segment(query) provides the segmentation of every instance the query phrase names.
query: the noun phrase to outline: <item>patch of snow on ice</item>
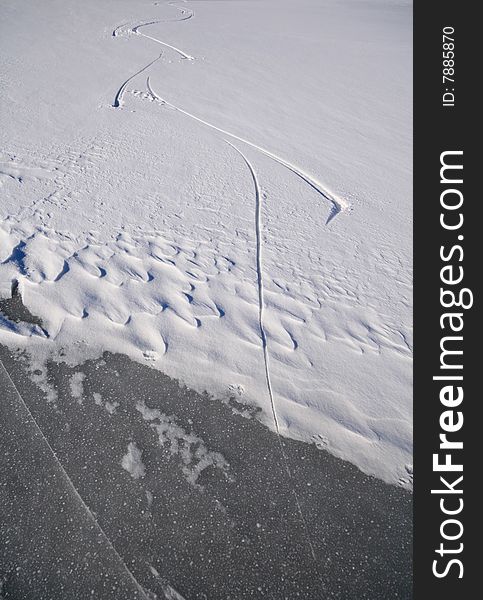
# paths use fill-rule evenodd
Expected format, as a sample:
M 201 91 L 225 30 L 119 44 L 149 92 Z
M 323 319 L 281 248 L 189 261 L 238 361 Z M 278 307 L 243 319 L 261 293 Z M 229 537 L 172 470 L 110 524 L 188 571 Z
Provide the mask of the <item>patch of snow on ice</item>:
M 136 407 L 145 420 L 151 422 L 151 426 L 157 433 L 160 446 L 167 446 L 171 454 L 179 456 L 184 466 L 182 470 L 188 482 L 199 487 L 198 479 L 204 470 L 210 467 L 218 469 L 223 473 L 225 477 L 229 478 L 229 465 L 221 453 L 209 450 L 201 438 L 178 425 L 174 417 L 165 415 L 158 410 L 149 408 L 142 402 L 137 402 Z
M 117 401 L 111 402 L 107 400 L 104 402 L 101 394 L 96 391 L 93 395 L 94 402 L 98 406 L 104 407 L 109 414 L 113 415 L 116 411 L 120 404 Z
M 81 405 L 83 401 L 84 389 L 83 383 L 86 377 L 84 373 L 80 372 L 77 372 L 72 375 L 69 383 L 71 394 Z
M 119 406 L 119 402 L 115 401 L 114 402 L 106 401 L 105 400 L 105 405 L 104 403 L 105 408 L 110 415 L 114 414 Z
M 47 366 L 45 362 L 34 358 L 20 355 L 20 358 L 27 366 L 30 379 L 36 384 L 45 395 L 46 401 L 56 406 L 58 399 L 58 392 L 53 383 L 49 379 Z
M 142 451 L 138 448 L 134 442 L 129 442 L 127 452 L 123 457 L 121 463 L 122 467 L 130 474 L 133 479 L 138 479 L 144 477 L 146 472 L 145 467 L 142 461 Z

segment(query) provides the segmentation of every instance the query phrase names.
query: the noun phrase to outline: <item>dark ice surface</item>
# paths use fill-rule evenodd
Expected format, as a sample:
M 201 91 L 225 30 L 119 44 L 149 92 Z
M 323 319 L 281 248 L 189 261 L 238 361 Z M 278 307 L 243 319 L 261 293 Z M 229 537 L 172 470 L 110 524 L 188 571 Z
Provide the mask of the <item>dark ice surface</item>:
M 36 599 L 41 598 L 114 598 L 122 599 L 142 598 L 142 595 L 97 524 L 79 498 L 62 468 L 53 456 L 48 444 L 36 426 L 28 410 L 19 397 L 4 368 L 0 365 L 0 549 L 0 598 Z
M 285 464 L 277 435 L 258 421 L 256 410 L 242 405 L 239 398 L 215 399 L 188 389 L 159 371 L 119 355 L 108 354 L 75 367 L 51 361 L 46 373 L 29 374 L 29 360 L 0 346 L 0 357 L 20 394 L 19 398 L 5 374 L 0 372 L 0 451 L 2 455 L 0 497 L 0 598 L 62 600 L 88 598 L 120 600 L 139 597 L 135 580 L 144 588 L 146 598 L 197 600 L 241 600 L 258 598 L 278 600 L 391 600 L 411 598 L 412 493 L 363 474 L 355 467 L 310 444 L 283 438 Z M 130 443 L 141 455 L 141 463 L 121 465 Z M 46 382 L 58 391 L 55 401 L 46 401 Z M 25 401 L 45 440 L 21 402 Z

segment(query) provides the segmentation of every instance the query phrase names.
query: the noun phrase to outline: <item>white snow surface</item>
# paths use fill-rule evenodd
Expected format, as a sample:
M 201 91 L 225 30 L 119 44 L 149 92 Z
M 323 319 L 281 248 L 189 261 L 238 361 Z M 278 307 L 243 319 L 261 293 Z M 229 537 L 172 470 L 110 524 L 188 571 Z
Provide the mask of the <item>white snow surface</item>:
M 239 391 L 237 399 L 261 408 L 260 419 L 279 434 L 319 445 L 388 482 L 398 482 L 411 462 L 412 413 L 411 6 L 385 0 L 254 0 L 155 2 L 139 0 L 29 0 L 2 4 L 0 70 L 0 275 L 3 290 L 18 278 L 26 308 L 42 319 L 49 338 L 36 326 L 17 325 L 0 316 L 0 343 L 29 350 L 36 359 L 61 356 L 75 365 L 106 350 L 125 353 L 220 399 Z

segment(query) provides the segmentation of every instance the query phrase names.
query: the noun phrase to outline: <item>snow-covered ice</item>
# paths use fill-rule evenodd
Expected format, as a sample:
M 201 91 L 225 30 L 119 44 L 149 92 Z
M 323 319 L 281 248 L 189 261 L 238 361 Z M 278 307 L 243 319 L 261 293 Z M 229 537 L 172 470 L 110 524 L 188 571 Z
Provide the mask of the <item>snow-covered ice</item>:
M 2 8 L 0 74 L 0 278 L 2 295 L 16 279 L 25 305 L 43 324 L 15 323 L 0 315 L 0 343 L 27 350 L 36 360 L 32 372 L 55 403 L 55 394 L 43 379 L 42 360 L 53 358 L 78 364 L 105 351 L 120 352 L 221 399 L 234 394 L 242 403 L 259 407 L 262 421 L 285 436 L 316 444 L 390 482 L 406 481 L 412 460 L 411 169 L 411 9 L 405 1 L 292 0 L 155 2 L 126 0 L 52 0 L 45 4 L 29 0 Z M 71 381 L 73 395 L 82 399 L 82 379 Z

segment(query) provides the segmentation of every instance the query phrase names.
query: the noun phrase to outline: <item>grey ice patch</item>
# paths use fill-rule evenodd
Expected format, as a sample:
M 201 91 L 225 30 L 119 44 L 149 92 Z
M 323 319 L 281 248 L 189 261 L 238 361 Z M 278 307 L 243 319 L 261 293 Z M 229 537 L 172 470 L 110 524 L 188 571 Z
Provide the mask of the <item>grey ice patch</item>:
M 86 377 L 84 373 L 80 372 L 77 372 L 72 375 L 69 386 L 70 385 L 71 394 L 81 405 L 83 401 L 84 390 L 83 383 Z
M 174 417 L 163 414 L 157 409 L 152 409 L 146 406 L 144 402 L 138 402 L 136 408 L 142 415 L 145 421 L 151 421 L 151 426 L 157 433 L 159 442 L 161 446 L 167 445 L 171 454 L 180 456 L 183 466 L 182 470 L 188 482 L 195 486 L 199 486 L 198 479 L 203 471 L 209 467 L 218 468 L 228 479 L 229 464 L 221 453 L 208 449 L 203 440 L 192 432 L 188 432 L 176 423 Z
M 11 330 L 19 335 L 26 336 L 40 335 L 43 337 L 48 337 L 48 333 L 43 328 L 41 319 L 31 313 L 29 309 L 24 304 L 21 289 L 21 285 L 16 278 L 12 281 L 0 280 L 0 327 L 4 329 Z
M 122 467 L 129 473 L 133 479 L 138 479 L 144 477 L 146 472 L 145 467 L 142 461 L 142 451 L 138 448 L 134 442 L 129 442 L 127 453 L 123 457 L 121 463 Z

